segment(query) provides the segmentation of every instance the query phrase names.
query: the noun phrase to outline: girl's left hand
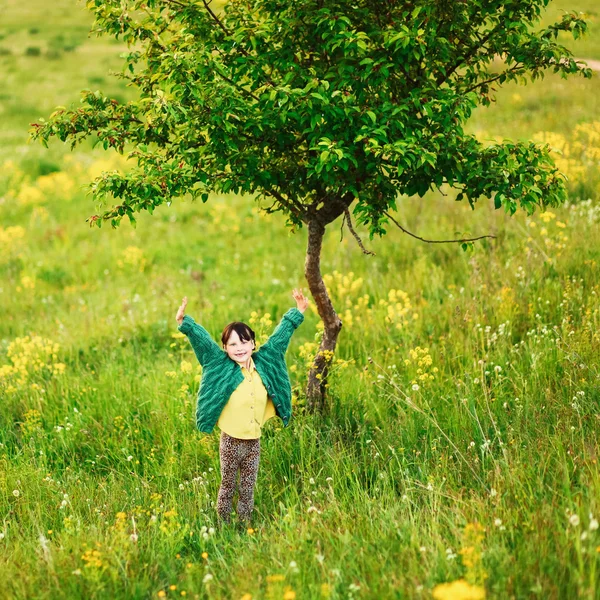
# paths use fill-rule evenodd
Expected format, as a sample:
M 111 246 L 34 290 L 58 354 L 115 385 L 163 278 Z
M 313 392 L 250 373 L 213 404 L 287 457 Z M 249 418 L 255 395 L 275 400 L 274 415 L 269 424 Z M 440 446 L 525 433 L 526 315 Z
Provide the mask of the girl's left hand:
M 308 306 L 308 299 L 305 297 L 300 289 L 294 289 L 292 293 L 293 296 L 296 301 L 298 310 L 299 309 L 303 314 Z

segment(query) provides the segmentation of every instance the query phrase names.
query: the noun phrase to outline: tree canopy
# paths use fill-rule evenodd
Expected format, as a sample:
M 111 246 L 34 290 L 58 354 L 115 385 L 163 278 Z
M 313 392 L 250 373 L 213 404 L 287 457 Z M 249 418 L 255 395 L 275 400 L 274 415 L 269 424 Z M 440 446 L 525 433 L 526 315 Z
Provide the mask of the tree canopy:
M 370 236 L 385 233 L 386 211 L 395 208 L 398 194 L 420 195 L 446 184 L 473 205 L 480 196 L 492 197 L 511 214 L 520 206 L 528 211 L 565 200 L 565 184 L 544 146 L 506 141 L 485 146 L 463 129 L 475 106 L 490 104 L 496 87 L 509 81 L 541 78 L 546 68 L 562 74 L 592 75 L 556 38 L 562 30 L 579 37 L 587 27 L 579 14 L 565 14 L 560 22 L 540 30 L 533 29 L 549 0 L 397 0 L 231 0 L 217 13 L 209 2 L 194 0 L 89 0 L 86 5 L 96 14 L 94 32 L 129 42 L 123 75 L 139 91 L 139 97 L 123 104 L 98 92 L 83 91 L 80 108 L 59 108 L 47 122 L 34 124 L 33 136 L 45 142 L 54 135 L 75 145 L 92 134 L 106 147 L 122 152 L 132 144 L 138 167 L 127 173 L 104 174 L 91 185 L 96 197 L 112 196 L 122 202 L 90 220 L 99 226 L 109 218 L 115 227 L 123 216 L 154 208 L 186 193 L 206 201 L 210 192 L 254 193 L 273 202 L 269 210 L 285 212 L 292 227 L 316 219 L 327 225 L 354 201 L 356 220 L 369 226 Z

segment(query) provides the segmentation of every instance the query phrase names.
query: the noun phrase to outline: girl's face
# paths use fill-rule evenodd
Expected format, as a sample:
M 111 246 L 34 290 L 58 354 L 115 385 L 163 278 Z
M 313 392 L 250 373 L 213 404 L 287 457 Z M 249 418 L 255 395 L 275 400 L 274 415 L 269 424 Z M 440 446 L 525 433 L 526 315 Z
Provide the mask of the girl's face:
M 255 343 L 251 340 L 247 341 L 241 341 L 236 331 L 234 329 L 230 335 L 229 339 L 225 345 L 225 349 L 229 357 L 237 363 L 244 364 L 248 361 L 255 347 Z

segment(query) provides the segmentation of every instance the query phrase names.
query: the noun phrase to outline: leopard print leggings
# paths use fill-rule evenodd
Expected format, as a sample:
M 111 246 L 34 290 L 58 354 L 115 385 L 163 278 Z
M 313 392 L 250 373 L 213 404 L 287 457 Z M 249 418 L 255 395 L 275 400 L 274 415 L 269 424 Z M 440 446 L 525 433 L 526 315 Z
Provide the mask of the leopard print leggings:
M 237 513 L 240 521 L 249 522 L 254 504 L 254 487 L 257 477 L 260 455 L 260 438 L 252 439 L 241 439 L 230 436 L 222 431 L 220 439 L 220 453 L 221 483 L 218 494 L 217 505 L 217 513 L 224 522 L 229 523 L 238 470 L 240 471 L 239 493 L 237 508 Z

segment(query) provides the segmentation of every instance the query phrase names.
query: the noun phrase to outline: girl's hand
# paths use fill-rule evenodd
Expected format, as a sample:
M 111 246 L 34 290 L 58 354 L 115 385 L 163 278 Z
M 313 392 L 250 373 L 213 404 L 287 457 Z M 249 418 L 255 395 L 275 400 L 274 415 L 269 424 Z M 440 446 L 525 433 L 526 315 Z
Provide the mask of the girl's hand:
M 186 306 L 188 301 L 187 297 L 183 297 L 182 303 L 178 310 L 176 315 L 176 319 L 179 325 L 182 323 Z
M 298 310 L 304 313 L 308 306 L 308 299 L 305 297 L 300 289 L 294 289 L 292 293 L 293 296 L 296 301 Z

